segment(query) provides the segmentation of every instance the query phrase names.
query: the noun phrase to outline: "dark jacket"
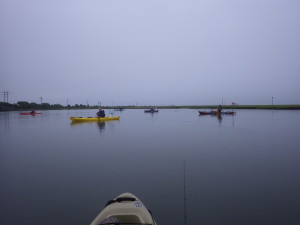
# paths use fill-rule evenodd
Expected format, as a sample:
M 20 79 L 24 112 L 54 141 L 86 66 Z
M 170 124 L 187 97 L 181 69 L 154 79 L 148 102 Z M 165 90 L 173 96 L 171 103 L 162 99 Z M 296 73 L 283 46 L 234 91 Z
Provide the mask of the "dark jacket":
M 97 116 L 100 117 L 105 117 L 105 111 L 104 110 L 100 110 L 97 112 Z

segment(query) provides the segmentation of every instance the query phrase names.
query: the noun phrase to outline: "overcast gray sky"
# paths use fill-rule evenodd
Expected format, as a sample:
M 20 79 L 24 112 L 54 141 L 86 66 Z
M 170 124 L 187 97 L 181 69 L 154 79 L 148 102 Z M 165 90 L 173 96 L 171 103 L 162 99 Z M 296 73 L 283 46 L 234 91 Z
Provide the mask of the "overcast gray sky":
M 275 104 L 289 104 L 300 103 L 300 0 L 294 0 L 25 0 L 0 0 L 0 101 L 3 101 L 3 91 L 9 91 L 9 101 L 13 103 L 21 100 L 39 103 L 41 95 L 44 102 L 66 104 L 67 100 L 72 104 L 85 104 L 96 105 L 100 101 L 105 105 L 149 104 L 154 105 L 195 105 L 216 104 L 236 102 L 240 104 L 270 104 L 273 96 Z

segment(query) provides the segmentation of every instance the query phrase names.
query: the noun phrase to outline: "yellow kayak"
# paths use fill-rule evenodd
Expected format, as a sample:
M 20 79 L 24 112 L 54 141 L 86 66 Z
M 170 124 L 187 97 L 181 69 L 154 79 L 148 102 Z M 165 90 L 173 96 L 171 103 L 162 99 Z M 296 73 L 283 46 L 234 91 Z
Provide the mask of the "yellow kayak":
M 115 120 L 119 120 L 120 118 L 120 116 L 116 116 L 114 117 L 104 117 L 100 118 L 96 117 L 70 117 L 70 120 L 72 120 L 72 122 L 83 122 L 92 121 L 90 122 L 95 121 L 102 121 Z

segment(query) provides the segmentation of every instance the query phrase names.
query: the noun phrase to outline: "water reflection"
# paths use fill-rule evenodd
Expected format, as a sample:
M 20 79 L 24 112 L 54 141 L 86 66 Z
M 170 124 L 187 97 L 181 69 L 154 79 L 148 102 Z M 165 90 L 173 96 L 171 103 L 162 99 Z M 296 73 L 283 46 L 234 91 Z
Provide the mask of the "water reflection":
M 222 122 L 222 116 L 221 115 L 217 115 L 217 119 L 218 119 L 220 125 Z
M 74 122 L 74 121 L 69 124 L 72 126 L 89 126 L 87 125 L 92 126 L 97 126 L 100 132 L 105 132 L 103 131 L 107 128 L 107 124 L 109 124 L 108 128 L 113 129 L 115 128 L 114 123 L 119 122 L 117 121 L 100 121 L 102 122 L 96 121 L 92 122 L 90 121 Z
M 4 120 L 4 129 L 6 132 L 9 128 L 9 112 L 3 112 L 0 114 L 1 116 L 1 120 Z
M 100 132 L 104 131 L 106 122 L 102 121 L 104 122 L 97 122 L 97 124 L 99 128 Z
M 224 114 L 226 115 L 218 115 L 216 116 L 219 123 L 220 128 L 222 124 L 225 120 L 225 124 L 227 120 L 229 125 L 230 124 L 229 122 L 231 118 L 232 122 L 231 124 L 233 128 L 234 126 L 234 121 L 235 113 L 234 115 L 228 114 L 229 115 Z
M 224 122 L 227 123 L 231 118 L 232 123 L 232 127 L 234 127 L 234 116 L 235 118 L 236 114 L 225 114 L 221 115 L 211 114 L 199 114 L 200 117 L 206 118 L 208 117 L 212 119 L 213 121 L 216 118 L 218 122 L 219 127 L 221 127 L 221 126 Z

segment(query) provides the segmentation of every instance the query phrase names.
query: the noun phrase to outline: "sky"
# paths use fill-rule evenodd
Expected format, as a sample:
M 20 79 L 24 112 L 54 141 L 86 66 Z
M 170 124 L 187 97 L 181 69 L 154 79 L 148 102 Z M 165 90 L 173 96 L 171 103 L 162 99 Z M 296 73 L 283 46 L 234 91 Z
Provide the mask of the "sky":
M 271 104 L 273 99 L 275 104 L 300 104 L 300 0 L 108 0 L 0 0 L 0 101 L 4 100 L 3 92 L 8 91 L 9 102 L 25 101 L 40 103 L 42 97 L 43 102 L 65 104 L 114 105 L 193 105 L 230 104 L 234 102 L 238 104 Z

